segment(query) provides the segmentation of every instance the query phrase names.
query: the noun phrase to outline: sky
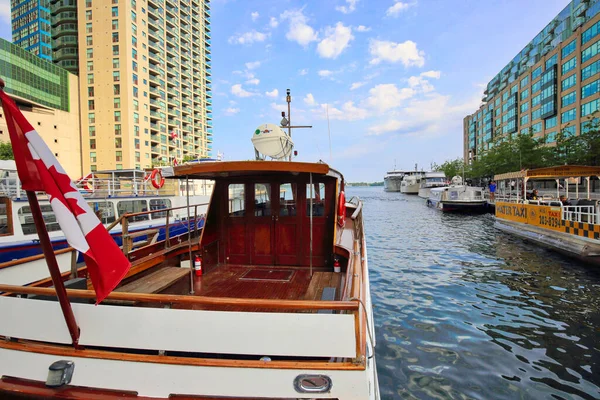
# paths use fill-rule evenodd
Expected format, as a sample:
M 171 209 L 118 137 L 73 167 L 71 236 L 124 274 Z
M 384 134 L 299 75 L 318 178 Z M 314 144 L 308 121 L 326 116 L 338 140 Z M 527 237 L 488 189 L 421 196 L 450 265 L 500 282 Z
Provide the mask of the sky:
M 227 160 L 245 160 L 254 158 L 254 150 L 250 140 L 256 128 L 263 123 L 279 123 L 282 111 L 287 110 L 285 91 L 290 88 L 292 96 L 292 125 L 312 125 L 313 129 L 297 129 L 292 132 L 298 161 L 324 161 L 343 173 L 348 181 L 381 181 L 389 169 L 428 169 L 432 164 L 462 157 L 463 139 L 463 118 L 478 109 L 486 84 L 554 17 L 568 4 L 566 0 L 262 0 L 211 0 L 211 19 L 214 155 L 219 150 Z M 10 20 L 9 0 L 0 0 L 0 36 L 10 40 Z

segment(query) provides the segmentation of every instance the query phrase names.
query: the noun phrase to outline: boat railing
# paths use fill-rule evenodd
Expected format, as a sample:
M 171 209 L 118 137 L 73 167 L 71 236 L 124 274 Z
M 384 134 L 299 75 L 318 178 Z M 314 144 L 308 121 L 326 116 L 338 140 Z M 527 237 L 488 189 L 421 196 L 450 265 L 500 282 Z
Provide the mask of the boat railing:
M 149 175 L 129 177 L 109 176 L 102 174 L 97 175 L 93 173 L 74 182 L 75 186 L 85 197 L 108 198 L 112 197 L 166 195 L 173 195 L 178 193 L 180 183 L 176 180 L 166 180 L 163 186 L 159 188 L 154 187 Z
M 568 205 L 566 206 L 562 206 L 562 219 L 567 221 L 582 222 L 592 224 L 600 224 L 600 219 L 598 213 L 597 207 L 594 205 Z

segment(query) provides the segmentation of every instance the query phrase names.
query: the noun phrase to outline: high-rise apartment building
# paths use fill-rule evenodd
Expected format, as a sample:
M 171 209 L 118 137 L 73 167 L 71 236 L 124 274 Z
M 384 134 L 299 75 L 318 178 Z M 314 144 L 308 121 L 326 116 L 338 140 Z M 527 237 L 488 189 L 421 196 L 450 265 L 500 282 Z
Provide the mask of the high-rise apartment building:
M 33 53 L 46 60 L 52 60 L 52 55 L 50 26 L 51 24 L 50 17 L 49 0 L 11 0 L 12 37 L 15 44 Z
M 88 132 L 82 132 L 83 170 L 145 168 L 190 158 L 210 156 L 212 139 L 210 20 L 209 0 L 110 0 L 102 1 L 78 1 L 78 44 L 82 127 Z
M 496 139 L 533 131 L 535 137 L 543 137 L 548 144 L 555 144 L 557 132 L 562 132 L 566 135 L 578 135 L 587 128 L 596 115 L 600 105 L 600 0 L 573 0 L 487 84 L 481 108 L 464 119 L 464 160 L 469 163 L 479 155 L 488 150 Z
M 79 66 L 78 39 L 78 25 L 77 0 L 49 0 L 49 4 L 51 12 L 52 60 L 59 66 L 75 74 L 78 74 Z

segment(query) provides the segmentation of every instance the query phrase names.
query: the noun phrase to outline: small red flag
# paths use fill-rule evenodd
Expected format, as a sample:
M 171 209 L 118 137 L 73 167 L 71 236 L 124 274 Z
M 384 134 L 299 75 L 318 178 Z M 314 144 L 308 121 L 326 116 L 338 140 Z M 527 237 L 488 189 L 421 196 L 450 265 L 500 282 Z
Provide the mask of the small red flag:
M 97 303 L 101 302 L 118 284 L 125 276 L 131 265 L 59 163 L 43 140 L 26 119 L 13 101 L 0 88 L 0 98 L 6 119 L 18 174 L 24 189 L 31 191 L 45 191 L 62 231 L 70 245 L 83 254 L 90 277 L 96 293 Z

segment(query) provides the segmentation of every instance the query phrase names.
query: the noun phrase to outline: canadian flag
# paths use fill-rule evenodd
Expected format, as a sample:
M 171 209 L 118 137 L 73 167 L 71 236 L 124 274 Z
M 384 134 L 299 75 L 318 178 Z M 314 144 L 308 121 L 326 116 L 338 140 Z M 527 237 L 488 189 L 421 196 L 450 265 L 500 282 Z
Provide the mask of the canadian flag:
M 6 119 L 18 173 L 23 189 L 30 191 L 42 191 L 46 192 L 58 223 L 70 246 L 82 253 L 93 285 L 96 293 L 97 303 L 101 302 L 118 284 L 125 276 L 131 265 L 59 163 L 52 152 L 20 111 L 12 99 L 0 89 L 0 98 Z

